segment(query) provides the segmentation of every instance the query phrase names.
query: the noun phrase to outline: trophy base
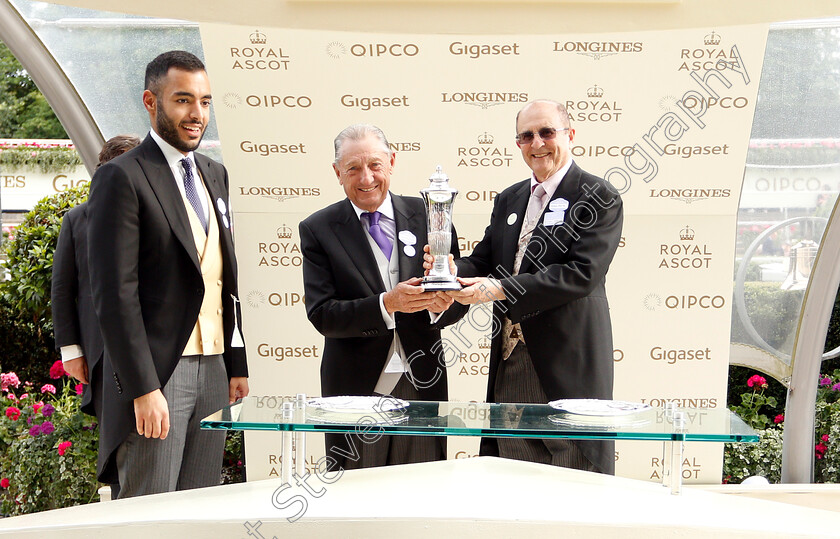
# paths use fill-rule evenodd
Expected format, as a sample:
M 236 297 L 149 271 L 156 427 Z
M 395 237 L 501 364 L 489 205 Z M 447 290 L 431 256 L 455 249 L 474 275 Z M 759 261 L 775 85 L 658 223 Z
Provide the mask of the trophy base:
M 424 278 L 423 282 L 421 283 L 425 291 L 451 291 L 462 290 L 462 285 L 455 280 L 428 280 L 428 278 Z

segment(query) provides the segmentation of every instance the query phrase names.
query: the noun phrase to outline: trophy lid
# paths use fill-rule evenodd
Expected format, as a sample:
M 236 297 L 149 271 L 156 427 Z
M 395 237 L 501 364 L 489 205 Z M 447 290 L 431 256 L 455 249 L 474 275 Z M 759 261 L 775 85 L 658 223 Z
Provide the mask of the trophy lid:
M 449 179 L 447 175 L 442 171 L 442 166 L 437 164 L 436 171 L 429 177 L 430 185 L 426 190 L 442 190 L 449 191 L 454 189 L 449 187 Z

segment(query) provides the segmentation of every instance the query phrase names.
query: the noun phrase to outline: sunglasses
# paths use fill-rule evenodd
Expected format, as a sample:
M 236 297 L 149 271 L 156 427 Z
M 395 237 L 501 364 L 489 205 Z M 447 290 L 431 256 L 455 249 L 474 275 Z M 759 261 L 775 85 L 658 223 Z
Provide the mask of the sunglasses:
M 535 135 L 539 135 L 540 139 L 545 140 L 550 140 L 556 137 L 558 131 L 562 132 L 567 131 L 571 128 L 566 128 L 556 129 L 552 127 L 543 127 L 545 128 L 540 128 L 536 134 L 532 131 L 525 131 L 516 135 L 516 140 L 521 143 L 528 144 L 533 142 Z

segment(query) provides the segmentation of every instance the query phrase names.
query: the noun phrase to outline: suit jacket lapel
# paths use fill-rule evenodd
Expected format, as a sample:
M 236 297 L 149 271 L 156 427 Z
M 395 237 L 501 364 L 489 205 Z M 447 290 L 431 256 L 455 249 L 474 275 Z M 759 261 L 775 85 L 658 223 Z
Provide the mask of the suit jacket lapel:
M 232 265 L 228 270 L 235 274 L 235 261 L 233 241 L 230 227 L 231 221 L 231 217 L 227 202 L 228 201 L 227 192 L 222 182 L 211 170 L 209 158 L 196 153 L 194 155 L 197 166 L 206 186 L 210 199 L 208 201 L 209 211 L 214 211 L 216 215 L 216 219 L 220 231 L 219 235 L 225 262 Z M 221 213 L 219 207 L 219 200 L 224 204 L 225 214 Z
M 360 222 L 349 200 L 345 199 L 339 208 L 339 212 L 331 224 L 333 232 L 348 255 L 374 293 L 384 292 L 386 289 L 381 277 L 374 255 Z
M 422 250 L 426 242 L 420 240 L 426 237 L 426 221 L 425 214 L 417 212 L 408 206 L 401 196 L 391 194 L 395 214 L 396 234 L 394 241 L 397 245 L 397 251 L 399 271 L 399 282 L 404 281 L 418 275 L 418 263 L 422 258 L 423 254 Z M 417 242 L 414 246 L 415 253 L 413 257 L 407 256 L 398 236 L 401 231 L 410 231 L 417 238 Z
M 200 270 L 200 264 L 194 238 L 191 231 L 183 200 L 170 168 L 157 144 L 151 137 L 147 136 L 142 145 L 144 152 L 138 156 L 138 161 L 146 176 L 148 182 L 155 193 L 165 215 L 174 234 L 182 244 L 196 268 Z
M 530 180 L 523 181 L 511 198 L 511 202 L 508 209 L 510 213 L 501 216 L 505 221 L 503 225 L 503 258 L 502 262 L 503 266 L 507 271 L 512 272 L 518 247 L 519 237 L 524 220 L 530 194 Z M 515 214 L 517 219 L 514 224 L 508 224 L 507 218 L 511 214 Z

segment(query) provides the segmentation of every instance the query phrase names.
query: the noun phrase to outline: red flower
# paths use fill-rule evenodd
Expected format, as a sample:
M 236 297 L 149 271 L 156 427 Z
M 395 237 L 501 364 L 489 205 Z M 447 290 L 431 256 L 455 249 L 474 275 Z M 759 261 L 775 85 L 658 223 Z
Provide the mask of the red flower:
M 58 379 L 67 374 L 63 367 L 63 364 L 61 360 L 56 360 L 50 369 L 50 378 L 54 379 Z
M 6 489 L 10 486 L 10 482 L 9 478 L 5 478 L 0 479 L 0 487 Z
M 774 417 L 774 424 L 784 423 L 784 414 L 780 414 Z
M 821 436 L 821 440 L 824 442 L 828 442 L 829 440 L 829 435 L 825 434 Z
M 765 378 L 759 375 L 754 375 L 748 379 L 747 383 L 748 387 L 752 387 L 767 388 L 768 386 L 767 382 Z
M 75 391 L 77 395 L 81 395 L 83 392 L 84 388 L 83 384 L 80 383 L 75 385 Z
M 815 445 L 815 456 L 818 460 L 823 458 L 827 450 L 827 446 L 823 443 L 822 442 Z
M 11 406 L 7 408 L 5 413 L 7 417 L 8 417 L 14 421 L 18 420 L 21 414 L 21 410 L 15 407 Z
M 59 442 L 57 450 L 60 456 L 63 456 L 67 450 L 68 449 L 73 445 L 71 441 L 65 441 L 60 443 Z

